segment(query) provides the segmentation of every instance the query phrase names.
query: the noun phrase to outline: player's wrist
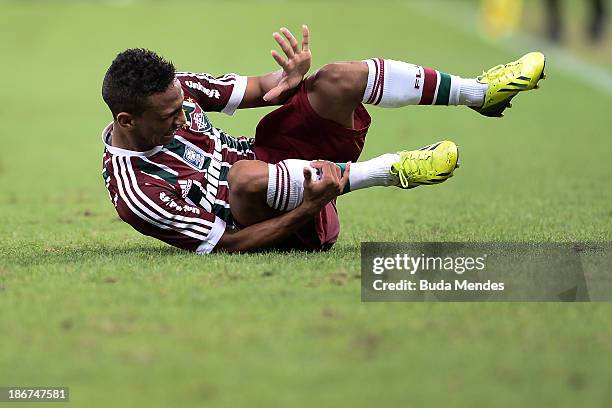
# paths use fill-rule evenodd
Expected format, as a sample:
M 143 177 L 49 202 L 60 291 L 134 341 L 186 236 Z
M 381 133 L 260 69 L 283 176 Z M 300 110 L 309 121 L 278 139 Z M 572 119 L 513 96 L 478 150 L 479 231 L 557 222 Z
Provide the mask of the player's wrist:
M 304 200 L 294 211 L 297 211 L 298 214 L 307 217 L 313 217 L 317 215 L 321 210 L 324 206 L 316 202 Z

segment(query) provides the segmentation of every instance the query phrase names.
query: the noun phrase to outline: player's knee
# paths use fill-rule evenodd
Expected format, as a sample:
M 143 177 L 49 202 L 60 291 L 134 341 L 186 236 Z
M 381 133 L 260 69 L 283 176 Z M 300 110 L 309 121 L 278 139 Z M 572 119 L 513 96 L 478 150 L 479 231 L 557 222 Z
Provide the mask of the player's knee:
M 233 164 L 228 174 L 228 186 L 233 196 L 248 196 L 265 194 L 267 190 L 268 180 L 268 164 L 257 160 L 242 160 Z
M 358 63 L 332 63 L 322 67 L 314 74 L 312 86 L 314 91 L 321 94 L 328 98 L 335 100 L 361 98 L 363 91 L 362 83 L 366 83 L 367 79 L 367 65 Z

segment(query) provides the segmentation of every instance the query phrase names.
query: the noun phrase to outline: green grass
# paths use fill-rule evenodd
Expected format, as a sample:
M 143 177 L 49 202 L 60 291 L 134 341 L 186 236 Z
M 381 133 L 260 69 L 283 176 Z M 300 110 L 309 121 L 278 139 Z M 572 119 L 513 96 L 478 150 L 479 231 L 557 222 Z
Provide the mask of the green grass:
M 408 3 L 372 2 L 214 2 L 138 2 L 128 5 L 34 1 L 0 3 L 0 85 L 0 386 L 69 385 L 72 407 L 135 406 L 471 406 L 610 406 L 611 305 L 607 304 L 361 304 L 359 288 L 359 242 L 367 241 L 526 241 L 531 242 L 612 241 L 612 206 L 610 97 L 557 70 L 553 59 L 548 61 L 549 76 L 539 92 L 519 96 L 504 120 L 485 119 L 464 108 L 416 107 L 397 110 L 370 109 L 374 120 L 363 157 L 449 138 L 460 144 L 462 165 L 453 179 L 441 186 L 406 191 L 375 189 L 357 192 L 339 200 L 343 232 L 334 250 L 323 254 L 300 253 L 197 257 L 141 236 L 117 220 L 100 175 L 102 146 L 99 134 L 110 118 L 99 94 L 103 74 L 116 53 L 127 47 L 147 46 L 172 59 L 180 69 L 221 73 L 261 74 L 276 68 L 268 53 L 273 44 L 271 33 L 283 24 L 295 29 L 303 22 L 310 24 L 315 67 L 328 62 L 380 56 L 411 61 L 467 76 L 516 57 L 466 31 L 459 31 Z M 251 135 L 264 110 L 243 111 L 230 118 L 211 114 L 212 122 L 234 135 Z

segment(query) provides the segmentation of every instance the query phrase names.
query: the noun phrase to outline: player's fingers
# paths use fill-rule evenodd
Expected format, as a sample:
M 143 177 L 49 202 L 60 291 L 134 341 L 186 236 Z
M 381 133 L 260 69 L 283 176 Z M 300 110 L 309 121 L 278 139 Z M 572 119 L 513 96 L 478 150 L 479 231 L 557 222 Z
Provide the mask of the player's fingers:
M 310 164 L 311 167 L 319 169 L 322 169 L 324 164 L 324 161 L 320 160 L 315 160 L 317 161 L 312 161 Z
M 349 176 L 350 172 L 351 162 L 347 162 L 346 165 L 344 172 L 340 180 L 340 186 L 342 191 L 344 191 L 345 186 L 349 183 Z
M 311 184 L 312 182 L 312 176 L 311 169 L 307 167 L 304 167 L 303 169 L 304 181 L 304 186 L 307 186 Z
M 331 167 L 331 168 L 333 172 L 334 180 L 339 181 L 339 180 L 341 176 L 341 169 L 338 165 L 334 164 Z
M 319 181 L 326 181 L 333 180 L 333 170 L 329 166 L 330 163 L 327 161 L 321 160 L 311 161 L 310 165 L 312 168 L 317 169 L 317 173 L 319 176 Z
M 277 86 L 268 91 L 263 97 L 264 101 L 270 101 L 278 97 L 283 91 L 283 89 L 279 86 Z
M 284 27 L 280 29 L 280 30 L 285 37 L 286 37 L 289 42 L 290 45 L 295 53 L 299 53 L 300 51 L 298 47 L 298 42 L 291 32 L 285 27 Z
M 333 183 L 337 183 L 339 180 L 339 169 L 337 165 L 328 161 L 324 161 L 322 166 L 321 171 L 323 174 L 323 178 L 327 179 L 333 182 Z
M 293 50 L 284 38 L 277 32 L 276 31 L 273 35 L 274 38 L 288 58 L 292 58 L 294 56 L 294 52 Z
M 277 64 L 283 68 L 286 68 L 287 63 L 285 59 L 277 52 L 275 50 L 271 50 L 271 54 L 273 58 L 277 63 Z
M 302 25 L 302 37 L 303 35 L 302 42 L 302 51 L 309 51 L 309 45 L 310 39 L 308 26 L 306 25 Z

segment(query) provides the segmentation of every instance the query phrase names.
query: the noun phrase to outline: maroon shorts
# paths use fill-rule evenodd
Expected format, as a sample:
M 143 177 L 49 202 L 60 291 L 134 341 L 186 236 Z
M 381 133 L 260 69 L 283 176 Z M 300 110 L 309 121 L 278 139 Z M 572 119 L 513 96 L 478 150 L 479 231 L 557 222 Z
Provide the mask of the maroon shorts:
M 276 163 L 285 159 L 295 159 L 312 160 L 321 159 L 337 162 L 357 161 L 363 148 L 367 132 L 371 122 L 370 116 L 362 104 L 356 108 L 354 116 L 354 129 L 346 128 L 335 122 L 321 117 L 314 111 L 308 99 L 304 80 L 298 90 L 285 104 L 262 118 L 257 127 L 254 148 L 257 159 L 270 163 Z M 336 242 L 340 229 L 340 225 L 334 200 L 327 204 L 314 219 L 286 241 L 281 247 L 287 249 L 327 250 Z

